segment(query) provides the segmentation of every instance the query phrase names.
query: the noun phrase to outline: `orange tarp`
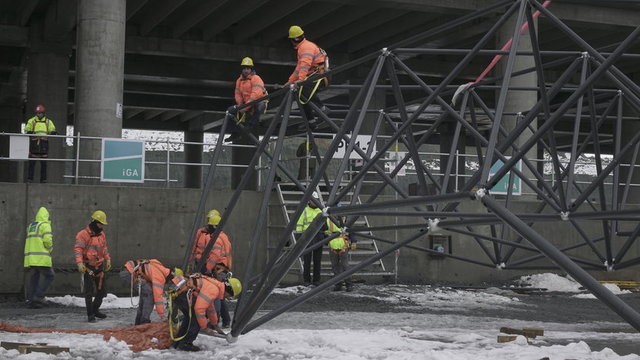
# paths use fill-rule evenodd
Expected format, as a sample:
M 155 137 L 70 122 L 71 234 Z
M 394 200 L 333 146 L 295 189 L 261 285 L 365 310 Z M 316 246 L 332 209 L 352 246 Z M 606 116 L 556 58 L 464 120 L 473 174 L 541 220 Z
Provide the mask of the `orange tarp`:
M 15 325 L 4 322 L 0 322 L 0 331 L 20 333 L 63 333 L 86 334 L 99 334 L 103 335 L 103 339 L 107 341 L 112 337 L 127 343 L 132 351 L 137 352 L 150 349 L 168 349 L 172 343 L 169 333 L 167 323 L 161 322 L 154 322 L 140 325 L 121 328 L 103 329 L 62 329 L 40 328 L 30 328 L 18 325 Z

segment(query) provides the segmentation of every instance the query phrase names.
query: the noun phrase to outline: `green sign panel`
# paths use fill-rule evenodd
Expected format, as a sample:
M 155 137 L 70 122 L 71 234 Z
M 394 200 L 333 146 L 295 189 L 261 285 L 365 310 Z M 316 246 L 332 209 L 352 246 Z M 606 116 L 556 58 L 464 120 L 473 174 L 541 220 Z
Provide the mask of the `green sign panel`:
M 506 195 L 508 194 L 509 179 L 512 172 L 510 171 L 506 174 L 498 181 L 494 187 L 490 189 L 491 194 Z M 521 179 L 517 175 L 513 174 L 512 193 L 514 195 L 521 195 Z M 504 164 L 501 160 L 497 160 L 492 166 L 489 173 L 490 178 L 494 176 L 503 166 Z M 516 163 L 517 170 L 521 171 L 522 167 L 522 162 L 521 160 Z
M 101 181 L 106 182 L 119 182 L 144 183 L 144 142 L 139 140 L 109 139 L 104 138 L 102 142 L 101 177 Z

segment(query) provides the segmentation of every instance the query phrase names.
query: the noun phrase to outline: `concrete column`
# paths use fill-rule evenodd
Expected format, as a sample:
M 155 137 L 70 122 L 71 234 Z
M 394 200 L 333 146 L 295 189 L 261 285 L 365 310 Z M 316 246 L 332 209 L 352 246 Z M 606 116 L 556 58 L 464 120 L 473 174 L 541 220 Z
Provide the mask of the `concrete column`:
M 231 178 L 231 189 L 237 189 L 239 183 L 246 172 L 250 172 L 251 176 L 247 184 L 242 190 L 257 190 L 258 182 L 257 172 L 254 168 L 248 169 L 244 167 L 232 167 L 231 170 L 232 175 Z M 231 151 L 232 164 L 237 165 L 247 165 L 251 161 L 255 151 L 255 147 L 233 147 Z M 234 144 L 255 145 L 243 136 L 234 142 Z
M 83 136 L 93 136 L 121 138 L 122 118 L 124 63 L 126 0 L 103 1 L 99 0 L 80 0 L 78 6 L 75 94 L 75 133 L 79 132 Z M 81 158 L 100 159 L 101 142 L 95 140 L 84 140 L 81 144 Z M 80 166 L 80 176 L 99 176 L 99 165 L 91 166 Z
M 187 166 L 185 169 L 185 188 L 200 188 L 202 185 L 202 166 Z M 185 154 L 185 162 L 192 164 L 196 163 L 198 164 L 202 163 L 203 157 L 203 145 L 185 144 L 184 152 Z M 185 131 L 184 136 L 185 142 L 193 142 L 202 143 L 204 139 L 204 133 L 200 131 Z
M 17 103 L 9 105 L 9 104 L 0 106 L 0 131 L 8 133 L 20 133 L 20 124 L 24 121 L 23 106 Z M 23 180 L 22 172 L 24 167 L 21 161 L 14 161 L 2 160 L 0 163 L 0 182 L 17 182 Z M 9 136 L 0 136 L 0 153 L 3 156 L 9 156 Z
M 515 113 L 527 111 L 533 107 L 537 101 L 537 93 L 534 91 L 510 90 L 507 97 L 504 112 L 507 113 Z M 514 31 L 516 24 L 516 17 L 514 16 L 497 32 L 497 48 L 501 48 L 507 41 L 513 37 Z M 538 87 L 537 76 L 535 72 L 510 78 L 510 87 Z M 535 67 L 535 62 L 533 56 L 517 56 L 513 70 L 515 72 L 527 68 Z M 518 46 L 518 50 L 525 51 L 532 51 L 531 37 L 528 30 L 520 35 L 520 40 Z M 517 116 L 513 115 L 505 115 L 502 119 L 502 124 L 508 134 L 516 127 L 517 121 Z M 521 133 L 515 145 L 524 144 L 533 134 L 531 130 L 526 130 Z M 496 75 L 503 75 L 508 61 L 506 54 L 497 65 Z M 527 152 L 527 158 L 532 159 L 536 159 L 537 153 L 537 146 L 534 146 L 531 150 Z M 524 174 L 530 177 L 530 172 L 525 170 L 523 165 Z M 499 90 L 496 93 L 496 106 L 498 100 Z M 537 124 L 533 123 L 533 130 L 537 129 Z M 505 154 L 510 154 L 513 152 L 509 150 Z
M 625 166 L 621 167 L 619 180 L 621 184 L 619 188 L 618 201 L 621 201 L 625 185 L 631 167 L 627 165 L 633 165 L 633 171 L 630 183 L 632 184 L 629 189 L 627 203 L 634 204 L 640 204 L 640 187 L 634 185 L 640 184 L 640 168 L 637 157 L 635 164 L 631 164 L 633 157 L 633 151 L 629 151 L 626 156 L 623 157 L 623 163 Z M 620 148 L 624 147 L 640 130 L 640 125 L 637 121 L 629 120 L 623 120 L 622 124 L 621 141 Z M 623 116 L 638 118 L 640 115 L 632 106 L 630 106 L 625 102 L 623 106 Z M 640 75 L 636 74 L 631 78 L 637 83 L 640 79 Z
M 28 59 L 27 98 L 24 121 L 35 115 L 35 108 L 37 104 L 43 104 L 46 109 L 45 115 L 53 121 L 58 134 L 65 135 L 66 131 L 68 110 L 69 62 L 71 51 L 71 39 L 66 39 L 61 41 L 43 40 L 44 34 L 42 21 L 34 21 L 29 28 L 30 44 Z M 47 165 L 47 182 L 62 183 L 65 166 L 63 162 L 49 161 Z M 64 159 L 63 138 L 51 138 L 49 142 L 49 159 Z M 40 165 L 37 164 L 34 179 L 37 183 L 40 178 Z

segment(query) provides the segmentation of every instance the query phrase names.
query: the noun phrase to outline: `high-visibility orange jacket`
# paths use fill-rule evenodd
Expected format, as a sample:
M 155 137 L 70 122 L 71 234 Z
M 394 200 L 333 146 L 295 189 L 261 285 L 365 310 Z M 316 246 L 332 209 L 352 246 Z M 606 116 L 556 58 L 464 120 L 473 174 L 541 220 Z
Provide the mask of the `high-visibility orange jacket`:
M 146 281 L 151 284 L 155 308 L 159 316 L 163 317 L 165 313 L 164 300 L 163 292 L 167 279 L 171 272 L 171 270 L 165 267 L 161 262 L 156 259 L 151 259 L 139 267 L 136 274 L 139 275 Z
M 194 313 L 197 321 L 201 329 L 206 328 L 208 321 L 215 326 L 218 322 L 217 314 L 215 310 L 214 301 L 217 299 L 223 299 L 225 291 L 225 284 L 211 277 L 203 276 L 202 279 L 202 285 L 198 292 L 196 300 L 194 304 Z M 210 308 L 214 309 L 212 312 Z
M 223 262 L 229 268 L 231 268 L 232 259 L 231 256 L 231 244 L 226 234 L 222 230 L 212 248 L 207 259 L 207 270 L 211 271 L 217 262 Z M 195 242 L 192 251 L 191 261 L 200 261 L 200 260 L 205 249 L 211 239 L 211 235 L 207 231 L 207 227 L 198 229 Z
M 263 81 L 260 76 L 259 76 L 253 72 L 246 77 L 241 74 L 236 81 L 235 92 L 235 98 L 236 104 L 241 105 L 257 99 L 267 95 L 267 92 Z
M 208 259 L 206 267 L 209 273 L 214 268 L 216 264 L 224 264 L 224 266 L 230 270 L 232 265 L 232 246 L 230 241 L 225 233 L 221 232 L 215 242 Z
M 76 240 L 74 248 L 75 260 L 76 263 L 84 263 L 96 268 L 100 267 L 105 260 L 111 260 L 111 259 L 108 249 L 106 238 L 106 234 L 104 230 L 97 235 L 92 232 L 88 226 L 76 234 Z
M 324 66 L 326 54 L 323 50 L 314 43 L 304 38 L 301 42 L 296 45 L 297 53 L 297 64 L 295 69 L 289 78 L 288 83 L 296 83 L 294 82 L 305 80 L 309 74 L 313 73 L 320 66 Z

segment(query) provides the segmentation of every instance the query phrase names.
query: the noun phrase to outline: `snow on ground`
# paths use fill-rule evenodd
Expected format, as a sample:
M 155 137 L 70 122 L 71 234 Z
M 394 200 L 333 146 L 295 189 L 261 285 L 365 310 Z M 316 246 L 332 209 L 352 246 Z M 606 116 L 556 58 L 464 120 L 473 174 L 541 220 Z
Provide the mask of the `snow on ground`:
M 427 286 L 388 285 L 376 287 L 376 292 L 369 296 L 366 285 L 347 295 L 355 301 L 361 297 L 370 297 L 401 309 L 406 304 L 432 309 L 456 309 L 453 314 L 442 315 L 435 312 L 334 312 L 330 311 L 302 312 L 291 311 L 238 338 L 236 343 L 230 344 L 222 339 L 200 335 L 195 343 L 204 350 L 196 353 L 185 353 L 174 350 L 131 352 L 124 343 L 113 340 L 106 342 L 98 335 L 0 333 L 1 341 L 42 342 L 71 348 L 71 354 L 65 353 L 56 356 L 36 353 L 20 355 L 14 350 L 0 349 L 0 359 L 233 359 L 237 360 L 280 359 L 344 359 L 348 360 L 417 359 L 449 360 L 466 359 L 611 359 L 640 360 L 640 345 L 639 351 L 621 356 L 609 348 L 593 350 L 588 343 L 611 340 L 640 344 L 640 336 L 637 332 L 612 332 L 612 328 L 619 328 L 621 323 L 557 323 L 516 320 L 487 316 L 482 311 L 487 308 L 526 311 L 529 305 L 523 303 L 511 292 L 492 288 L 481 291 L 467 291 Z M 520 279 L 532 286 L 570 294 L 581 291 L 573 280 L 550 274 L 540 274 Z M 521 336 L 514 342 L 500 344 L 496 342 L 497 330 L 506 323 L 513 327 L 544 327 L 546 336 L 528 340 Z M 132 310 L 122 312 L 132 317 L 137 299 L 119 298 L 111 294 L 105 300 L 105 308 Z M 66 296 L 46 298 L 52 302 L 74 307 L 83 307 L 82 298 Z M 275 294 L 299 294 L 309 289 L 299 286 L 276 289 Z

